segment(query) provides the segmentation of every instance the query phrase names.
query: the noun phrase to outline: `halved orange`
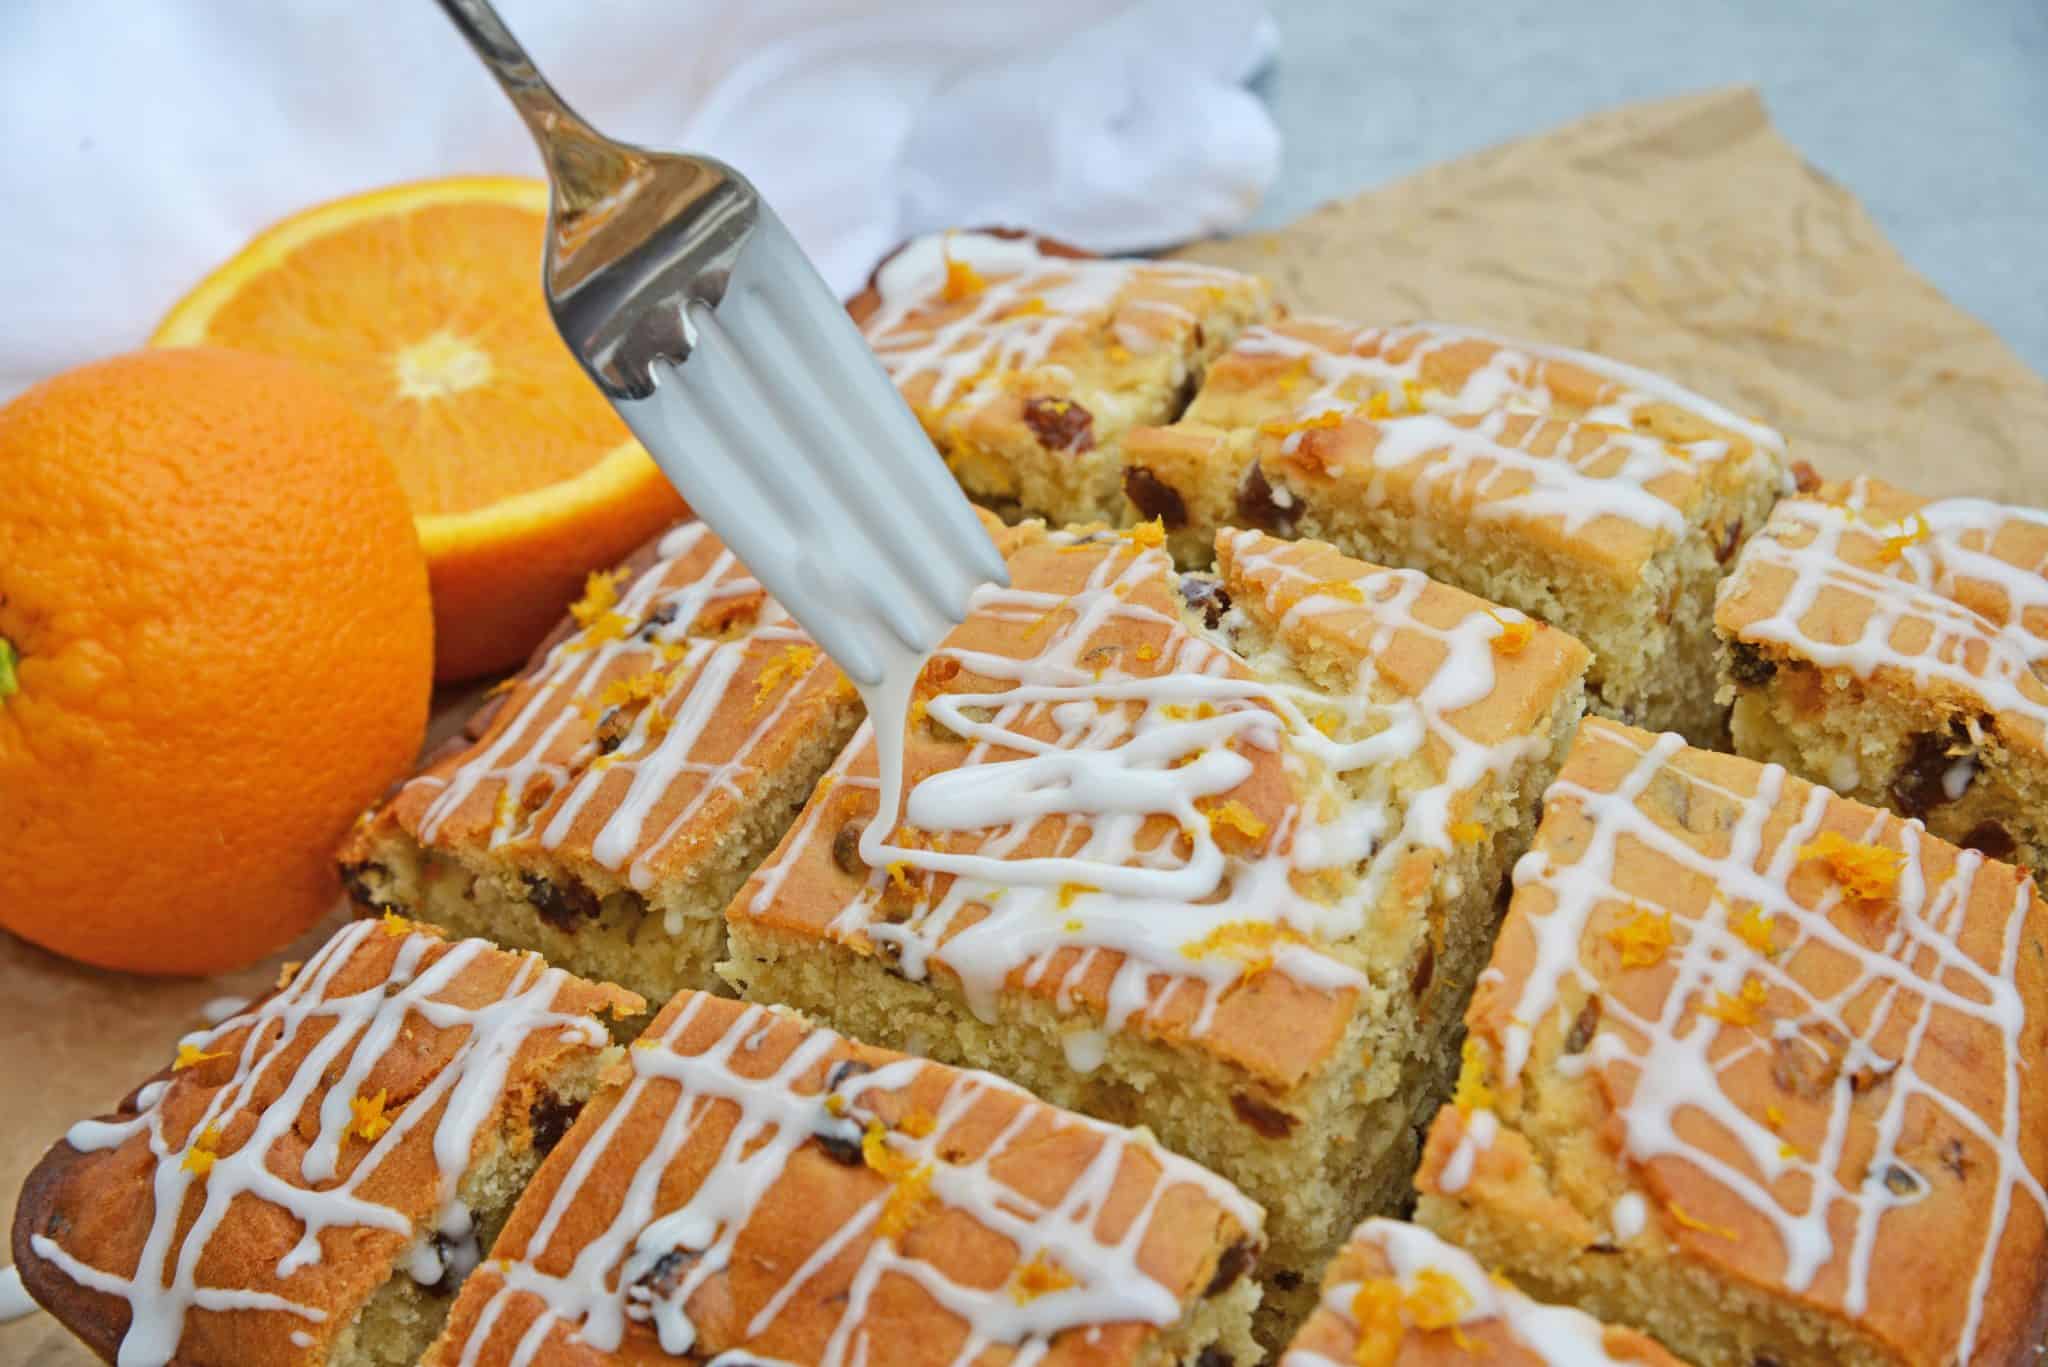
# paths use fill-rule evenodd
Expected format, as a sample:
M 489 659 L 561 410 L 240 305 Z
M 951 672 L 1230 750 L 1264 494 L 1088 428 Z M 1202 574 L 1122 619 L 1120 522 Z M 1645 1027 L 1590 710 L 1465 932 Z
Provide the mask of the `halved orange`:
M 332 201 L 267 229 L 174 306 L 151 340 L 158 345 L 212 344 L 285 357 L 316 369 L 372 421 L 397 467 L 430 568 L 435 612 L 437 678 L 470 678 L 520 662 L 554 624 L 592 569 L 610 566 L 687 509 L 562 343 L 547 313 L 539 281 L 547 196 L 541 182 L 521 178 L 469 177 L 406 184 Z

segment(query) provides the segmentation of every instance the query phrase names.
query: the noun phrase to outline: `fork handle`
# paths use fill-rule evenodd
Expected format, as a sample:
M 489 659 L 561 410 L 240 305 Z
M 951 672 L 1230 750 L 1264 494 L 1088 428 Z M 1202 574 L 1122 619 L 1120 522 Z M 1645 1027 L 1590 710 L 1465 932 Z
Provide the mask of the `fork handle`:
M 639 170 L 641 160 L 597 132 L 569 106 L 551 86 L 489 0 L 438 0 L 439 4 L 498 83 L 529 129 L 546 163 L 563 212 L 571 220 L 610 197 Z

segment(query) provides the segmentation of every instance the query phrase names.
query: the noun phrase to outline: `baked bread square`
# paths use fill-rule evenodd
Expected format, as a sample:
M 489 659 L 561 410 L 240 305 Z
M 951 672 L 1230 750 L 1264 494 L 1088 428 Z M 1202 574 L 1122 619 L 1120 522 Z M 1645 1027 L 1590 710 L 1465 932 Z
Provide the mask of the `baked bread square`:
M 1320 1304 L 1278 1361 L 1278 1367 L 1419 1367 L 1452 1362 L 1484 1362 L 1495 1367 L 1683 1367 L 1679 1360 L 1636 1331 L 1606 1326 L 1577 1310 L 1537 1302 L 1485 1272 L 1469 1254 L 1415 1225 L 1375 1217 L 1359 1226 L 1325 1274 Z
M 606 1060 L 618 1056 L 600 1016 L 638 1012 L 645 1004 L 621 988 L 582 981 L 542 962 L 391 918 L 349 924 L 266 997 L 180 1043 L 175 1060 L 107 1116 L 75 1125 L 28 1176 L 13 1225 L 13 1259 L 30 1294 L 101 1357 L 135 1367 L 172 1363 L 332 1364 L 337 1367 L 413 1362 L 437 1333 L 455 1289 L 493 1239 L 523 1185 L 593 1091 Z
M 1540 618 L 1580 638 L 1594 654 L 1587 685 L 1593 712 L 1716 744 L 1726 719 L 1711 690 L 1714 589 L 1747 535 L 1758 528 L 1787 484 L 1779 434 L 1659 377 L 1594 355 L 1434 324 L 1379 328 L 1320 318 L 1297 318 L 1251 327 L 1213 364 L 1190 408 L 1173 427 L 1136 431 L 1125 441 L 1126 489 L 1144 515 L 1162 517 L 1182 564 L 1202 564 L 1217 528 L 1231 525 L 1323 539 L 1362 559 L 1414 569 Z
M 507 946 L 534 950 L 571 971 L 620 983 L 657 1004 L 683 988 L 718 988 L 725 902 L 776 842 L 863 713 L 850 684 L 703 523 L 691 519 L 668 531 L 611 574 L 601 574 L 526 670 L 480 708 L 463 733 L 359 824 L 340 856 L 344 881 L 365 911 L 390 910 Z
M 729 907 L 733 981 L 750 999 L 791 1004 L 853 1036 L 1006 1076 L 1056 1105 L 1149 1130 L 1242 1188 L 1269 1211 L 1262 1336 L 1273 1347 L 1315 1302 L 1314 1280 L 1361 1215 L 1405 1204 L 1421 1126 L 1449 1086 L 1460 1010 L 1492 939 L 1509 868 L 1532 834 L 1535 808 L 1583 706 L 1584 649 L 1564 634 L 1408 571 L 1376 569 L 1315 543 L 1284 543 L 1254 531 L 1219 538 L 1217 576 L 1176 574 L 1156 524 L 1122 534 L 1022 526 L 1003 532 L 1013 585 L 988 591 L 927 665 L 912 703 L 904 819 L 865 839 L 877 812 L 876 749 L 864 730 L 835 765 L 782 845 Z
M 1942 838 L 2048 876 L 2048 533 L 2048 513 L 1976 499 L 1929 500 L 1866 478 L 1813 486 L 1780 504 L 1766 527 L 1745 549 L 1717 605 L 1725 695 L 1733 700 L 1731 731 L 1739 754 L 1779 764 L 1841 793 L 1921 820 Z
M 1225 1182 L 1138 1134 L 1057 1111 L 1002 1081 L 855 1043 L 778 1010 L 687 992 L 666 1006 L 537 1176 L 485 1264 L 468 1282 L 426 1367 L 515 1362 L 535 1367 L 606 1362 L 939 1367 L 1036 1362 L 1052 1367 L 1209 1367 L 1254 1361 L 1248 1325 L 1257 1287 L 1245 1274 L 1259 1250 L 1259 1209 Z
M 1437 1117 L 1419 1178 L 1418 1218 L 1535 1293 L 1647 1331 L 1676 1353 L 1698 1363 L 1885 1364 L 2008 1363 L 2033 1356 L 2048 1303 L 2048 1093 L 2036 1077 L 2048 1049 L 2048 909 L 2024 873 L 1933 838 L 1923 828 L 1763 765 L 1589 719 L 1548 797 L 1535 848 L 1517 869 L 1514 900 L 1468 1016 L 1470 1036 L 1456 1103 Z
M 1010 517 L 1037 516 L 1055 522 L 1132 521 L 1122 490 L 1121 441 L 1133 427 L 1171 421 L 1186 405 L 1206 366 L 1244 325 L 1270 311 L 1270 288 L 1257 277 L 1192 263 L 1098 258 L 1046 239 L 1013 233 L 960 231 L 917 238 L 884 261 L 849 308 L 968 495 Z

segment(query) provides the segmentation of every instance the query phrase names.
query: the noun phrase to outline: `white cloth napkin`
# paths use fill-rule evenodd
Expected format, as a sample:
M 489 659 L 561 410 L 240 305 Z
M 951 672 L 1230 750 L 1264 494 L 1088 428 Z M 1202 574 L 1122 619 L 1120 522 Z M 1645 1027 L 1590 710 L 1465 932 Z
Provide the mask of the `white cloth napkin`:
M 1278 168 L 1279 134 L 1245 81 L 1273 55 L 1275 32 L 1263 0 L 1040 0 L 946 4 L 888 0 L 503 0 L 502 12 L 569 100 L 608 133 L 653 145 L 709 151 L 753 177 L 837 288 L 851 292 L 880 253 L 909 234 L 952 224 L 1008 223 L 1038 228 L 1101 251 L 1137 250 L 1228 228 L 1248 217 Z M 235 0 L 138 4 L 131 0 L 11 0 L 0 8 L 0 152 L 10 192 L 0 223 L 0 302 L 10 317 L 0 344 L 0 398 L 65 367 L 140 345 L 171 303 L 266 224 L 326 198 L 394 182 L 457 173 L 539 173 L 524 127 L 429 0 Z

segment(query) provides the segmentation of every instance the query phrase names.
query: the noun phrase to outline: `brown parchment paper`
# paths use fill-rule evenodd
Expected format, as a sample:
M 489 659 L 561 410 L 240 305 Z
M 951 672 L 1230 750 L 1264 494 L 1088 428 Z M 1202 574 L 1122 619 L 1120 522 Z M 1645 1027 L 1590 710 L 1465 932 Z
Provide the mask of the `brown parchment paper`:
M 1734 89 L 1621 109 L 1439 167 L 1323 209 L 1280 231 L 1195 247 L 1186 255 L 1268 274 L 1292 308 L 1378 322 L 1434 317 L 1592 349 L 1661 371 L 1788 431 L 1796 453 L 1832 475 L 1868 470 L 1933 493 L 1976 493 L 2048 505 L 2048 462 L 2034 444 L 2048 435 L 2048 383 L 2029 371 L 1987 328 L 1952 306 L 1904 263 L 1852 196 L 1807 166 L 1773 128 L 1754 93 Z M 177 1036 L 202 1024 L 201 1006 L 219 996 L 247 996 L 269 985 L 281 960 L 303 956 L 333 928 L 332 919 L 272 962 L 209 982 L 158 982 L 78 968 L 0 933 L 0 1209 L 11 1215 L 14 1191 L 40 1154 L 74 1119 L 104 1111 L 170 1056 Z M 0 1364 L 75 1367 L 92 1359 L 45 1315 L 0 1327 Z M 459 726 L 475 694 L 442 701 L 431 742 Z

